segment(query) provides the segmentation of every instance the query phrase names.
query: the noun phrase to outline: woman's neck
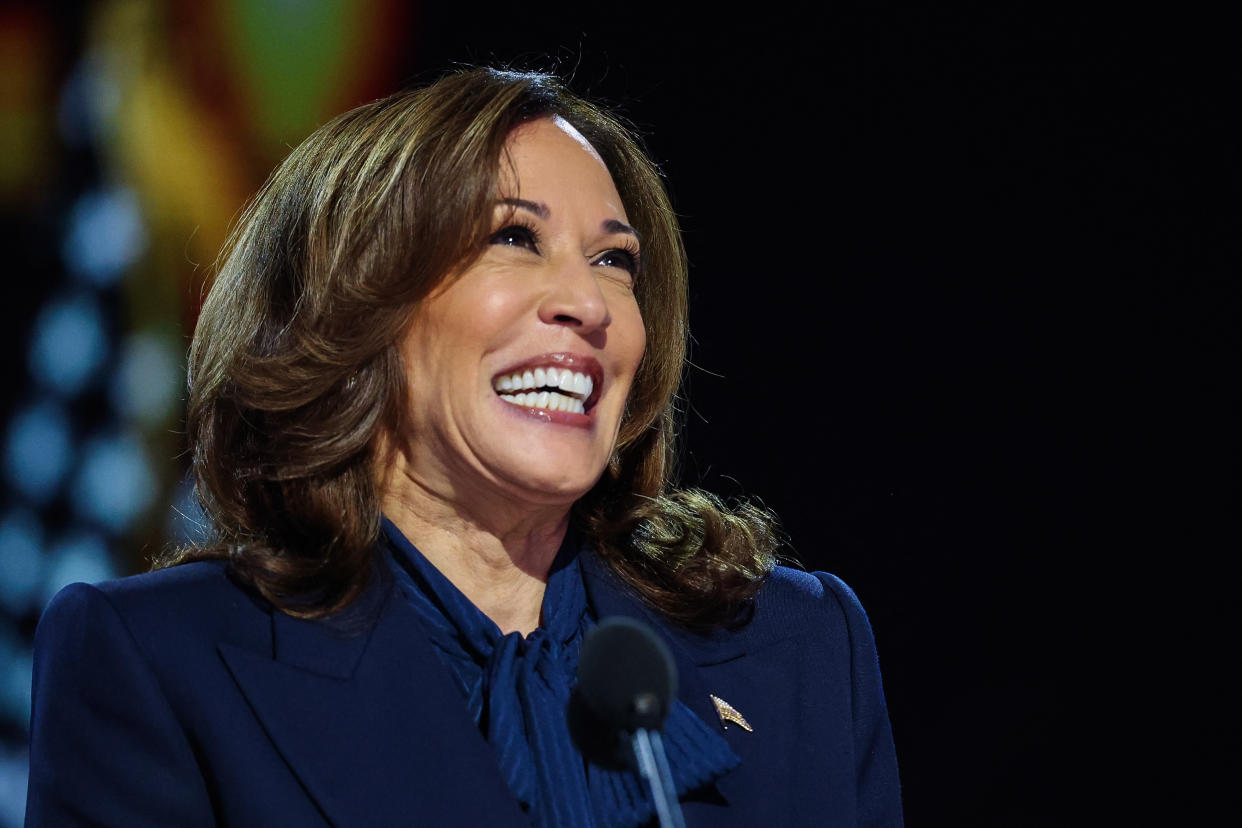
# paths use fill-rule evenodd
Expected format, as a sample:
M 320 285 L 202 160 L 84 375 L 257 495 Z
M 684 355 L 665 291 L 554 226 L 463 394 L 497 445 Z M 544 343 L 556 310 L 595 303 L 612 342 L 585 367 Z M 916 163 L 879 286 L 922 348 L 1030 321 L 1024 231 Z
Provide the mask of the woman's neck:
M 503 523 L 478 521 L 459 504 L 449 502 L 418 486 L 408 486 L 383 498 L 384 513 L 420 552 L 505 634 L 516 631 L 526 636 L 538 626 L 548 574 L 568 528 L 568 510 L 547 510 Z

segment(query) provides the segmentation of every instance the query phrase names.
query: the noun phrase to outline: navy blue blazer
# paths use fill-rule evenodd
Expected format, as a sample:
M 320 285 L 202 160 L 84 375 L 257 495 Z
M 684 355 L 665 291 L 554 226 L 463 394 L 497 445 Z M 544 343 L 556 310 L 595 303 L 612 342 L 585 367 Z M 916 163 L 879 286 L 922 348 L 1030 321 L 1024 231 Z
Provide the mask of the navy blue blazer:
M 234 581 L 223 563 L 198 563 L 91 586 L 73 584 L 52 600 L 39 625 L 36 638 L 27 825 L 182 826 L 529 826 L 486 743 L 407 601 L 391 600 L 392 580 L 379 580 L 352 611 L 329 621 L 300 621 L 275 610 Z M 742 764 L 712 786 L 684 797 L 687 826 L 893 826 L 902 822 L 896 761 L 872 635 L 863 610 L 847 586 L 831 575 L 778 568 L 757 595 L 752 619 L 743 629 L 703 637 L 680 631 L 654 617 L 588 555 L 584 565 L 589 600 L 597 617 L 623 615 L 644 619 L 665 637 L 679 666 L 679 697 L 705 721 L 721 729 Z M 722 698 L 744 715 L 754 732 L 721 724 L 708 694 Z

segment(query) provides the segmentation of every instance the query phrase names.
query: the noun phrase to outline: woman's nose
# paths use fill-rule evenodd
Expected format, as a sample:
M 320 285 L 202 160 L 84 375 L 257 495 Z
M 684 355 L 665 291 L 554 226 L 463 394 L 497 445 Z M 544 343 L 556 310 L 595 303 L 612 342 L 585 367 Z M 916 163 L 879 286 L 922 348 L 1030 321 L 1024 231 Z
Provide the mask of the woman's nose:
M 577 261 L 569 261 L 551 270 L 549 283 L 540 305 L 539 314 L 543 323 L 565 325 L 573 328 L 583 335 L 607 327 L 612 320 L 607 302 L 592 265 L 583 257 Z

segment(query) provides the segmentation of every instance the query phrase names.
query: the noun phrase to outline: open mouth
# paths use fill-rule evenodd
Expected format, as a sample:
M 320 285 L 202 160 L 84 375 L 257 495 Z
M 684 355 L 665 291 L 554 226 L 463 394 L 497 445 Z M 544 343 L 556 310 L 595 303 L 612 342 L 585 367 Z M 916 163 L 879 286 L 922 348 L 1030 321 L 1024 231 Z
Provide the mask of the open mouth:
M 493 388 L 503 401 L 516 406 L 580 414 L 585 414 L 595 404 L 597 383 L 591 370 L 579 371 L 563 366 L 542 365 L 538 367 L 526 367 L 499 375 L 493 379 Z

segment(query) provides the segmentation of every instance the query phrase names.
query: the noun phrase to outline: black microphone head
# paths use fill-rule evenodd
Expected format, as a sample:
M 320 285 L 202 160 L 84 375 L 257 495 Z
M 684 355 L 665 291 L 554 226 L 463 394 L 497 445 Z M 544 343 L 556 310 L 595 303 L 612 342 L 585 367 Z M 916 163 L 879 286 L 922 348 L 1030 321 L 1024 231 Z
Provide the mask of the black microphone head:
M 604 620 L 585 635 L 577 669 L 578 684 L 571 699 L 569 712 L 571 733 L 586 756 L 599 764 L 614 766 L 630 764 L 628 736 L 638 729 L 659 730 L 668 713 L 677 689 L 676 668 L 668 648 L 649 627 L 631 618 L 613 617 Z

